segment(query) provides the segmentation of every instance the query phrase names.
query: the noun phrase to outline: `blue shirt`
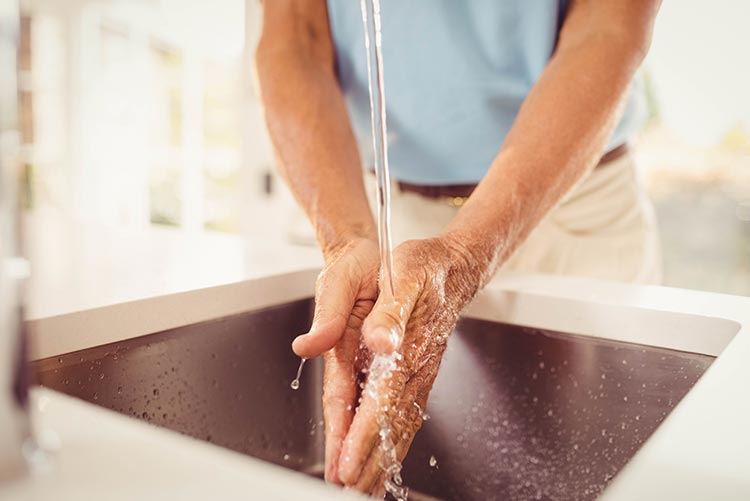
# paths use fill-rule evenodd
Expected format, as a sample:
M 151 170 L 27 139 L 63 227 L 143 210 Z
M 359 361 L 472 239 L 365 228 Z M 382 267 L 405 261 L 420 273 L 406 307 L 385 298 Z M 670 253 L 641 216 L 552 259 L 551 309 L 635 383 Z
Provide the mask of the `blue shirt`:
M 483 178 L 513 123 L 523 101 L 553 53 L 564 13 L 561 0 L 381 0 L 382 38 L 391 177 L 402 181 L 431 185 L 475 183 Z M 338 79 L 344 94 L 365 167 L 372 167 L 372 145 L 366 60 L 359 0 L 328 0 L 329 20 L 336 53 Z M 608 150 L 628 140 L 640 123 L 640 92 L 634 86 L 622 117 L 608 144 Z

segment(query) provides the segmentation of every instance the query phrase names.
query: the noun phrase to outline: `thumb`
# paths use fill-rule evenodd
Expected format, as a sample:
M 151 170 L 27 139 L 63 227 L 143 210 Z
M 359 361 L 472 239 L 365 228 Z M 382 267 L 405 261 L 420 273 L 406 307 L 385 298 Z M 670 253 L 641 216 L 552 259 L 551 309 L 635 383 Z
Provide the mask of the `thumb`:
M 408 283 L 404 281 L 394 284 L 396 291 L 393 296 L 382 291 L 370 314 L 365 320 L 362 330 L 365 343 L 369 349 L 375 353 L 390 354 L 399 348 L 403 340 L 407 324 L 415 305 L 420 292 L 418 287 L 413 283 Z
M 315 310 L 312 326 L 308 333 L 299 336 L 292 342 L 292 349 L 299 356 L 303 358 L 312 358 L 318 356 L 334 347 L 343 334 L 346 327 L 357 297 L 358 289 L 354 283 L 354 278 L 345 270 L 333 268 L 322 273 L 318 279 L 316 286 Z

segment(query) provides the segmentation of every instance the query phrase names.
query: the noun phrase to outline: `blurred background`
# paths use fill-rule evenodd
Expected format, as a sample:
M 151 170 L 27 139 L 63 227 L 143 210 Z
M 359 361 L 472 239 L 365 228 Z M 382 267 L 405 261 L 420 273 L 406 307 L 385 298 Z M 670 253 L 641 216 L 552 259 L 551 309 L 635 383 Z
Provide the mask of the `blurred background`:
M 176 0 L 23 0 L 19 68 L 25 245 L 32 264 L 29 305 L 32 316 L 217 284 L 322 263 L 311 232 L 275 172 L 274 159 L 262 121 L 253 73 L 253 51 L 259 34 L 260 6 L 256 0 L 219 0 L 212 2 Z M 666 285 L 750 296 L 750 82 L 748 6 L 744 0 L 683 0 L 662 5 L 650 54 L 642 72 L 648 94 L 649 120 L 637 141 L 637 153 L 645 182 L 655 203 L 662 234 Z

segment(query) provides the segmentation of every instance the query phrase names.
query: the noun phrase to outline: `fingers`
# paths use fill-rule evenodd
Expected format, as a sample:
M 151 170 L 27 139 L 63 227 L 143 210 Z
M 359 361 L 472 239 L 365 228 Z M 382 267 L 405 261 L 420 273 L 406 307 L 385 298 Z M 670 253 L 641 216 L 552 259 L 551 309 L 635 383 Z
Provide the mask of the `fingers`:
M 404 386 L 402 379 L 403 373 L 398 372 L 387 386 L 381 385 L 379 398 L 375 399 L 366 389 L 365 397 L 345 439 L 341 457 L 340 478 L 345 484 L 364 492 L 377 492 L 383 485 L 383 464 L 389 464 L 391 460 L 384 455 L 394 454 L 397 460 L 402 461 L 422 423 L 421 409 L 425 408 L 429 387 L 429 380 L 424 387 L 425 380 L 416 377 L 410 379 Z M 382 447 L 379 420 L 384 416 L 389 424 L 388 438 L 393 445 L 393 450 L 389 452 Z M 391 399 L 384 398 L 384 392 L 389 392 Z
M 346 395 L 341 397 L 329 397 L 324 405 L 324 414 L 326 429 L 325 456 L 325 479 L 329 482 L 343 485 L 338 469 L 343 440 L 351 424 L 353 416 L 352 405 Z M 351 400 L 355 399 L 356 391 Z
M 341 484 L 338 472 L 339 459 L 343 441 L 350 427 L 354 414 L 355 403 L 357 396 L 357 382 L 354 358 L 359 348 L 358 333 L 353 330 L 347 330 L 340 342 L 335 348 L 325 354 L 325 366 L 323 396 L 323 408 L 325 424 L 325 479 L 330 482 Z
M 343 334 L 355 303 L 359 289 L 359 280 L 348 273 L 346 268 L 330 269 L 321 274 L 316 285 L 316 297 L 313 323 L 310 332 L 297 337 L 292 344 L 293 351 L 302 358 L 313 358 L 331 349 L 336 344 Z
M 385 493 L 385 481 L 388 480 L 395 483 L 395 478 L 387 479 L 387 472 L 383 470 L 384 452 L 381 447 L 377 447 L 371 456 L 368 460 L 358 481 L 353 487 L 363 492 L 375 494 L 381 492 Z M 410 432 L 406 438 L 395 441 L 394 448 L 394 454 L 399 463 L 403 460 L 415 436 L 415 432 Z
M 386 494 L 384 482 L 385 478 L 382 472 L 374 484 L 375 488 L 372 490 L 372 494 L 375 499 L 384 499 Z
M 367 385 L 363 393 L 362 401 L 353 420 L 342 449 L 339 470 L 341 480 L 348 485 L 356 484 L 363 474 L 369 458 L 373 455 L 380 441 L 380 419 L 385 418 L 390 422 L 393 433 L 397 433 L 392 438 L 394 443 L 400 440 L 400 434 L 404 427 L 399 419 L 393 419 L 392 416 L 400 415 L 406 417 L 412 412 L 410 408 L 412 404 L 404 405 L 405 401 L 414 402 L 412 391 L 404 391 L 407 377 L 402 368 L 391 358 L 381 355 L 375 357 L 370 367 Z M 369 478 L 377 471 L 377 462 L 365 472 Z
M 396 291 L 396 297 L 391 297 L 385 293 L 380 295 L 369 316 L 365 320 L 362 331 L 365 342 L 369 349 L 375 353 L 390 354 L 397 350 L 401 345 L 409 318 L 411 315 L 419 295 L 420 290 L 417 284 L 399 280 L 395 285 Z
M 365 462 L 370 456 L 378 441 L 379 427 L 377 421 L 379 403 L 367 394 L 367 390 L 352 422 L 342 446 L 339 462 L 339 478 L 345 485 L 354 485 L 360 476 Z

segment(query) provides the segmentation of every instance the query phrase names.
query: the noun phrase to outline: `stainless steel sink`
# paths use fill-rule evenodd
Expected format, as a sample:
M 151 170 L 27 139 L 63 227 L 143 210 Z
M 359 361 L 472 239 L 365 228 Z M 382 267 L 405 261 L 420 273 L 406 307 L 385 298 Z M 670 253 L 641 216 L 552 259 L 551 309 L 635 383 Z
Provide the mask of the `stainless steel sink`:
M 712 356 L 529 328 L 473 318 L 461 319 L 452 337 L 428 406 L 429 419 L 420 431 L 405 462 L 403 476 L 411 491 L 410 499 L 476 500 L 509 499 L 587 500 L 596 498 L 712 363 Z M 318 359 L 306 364 L 300 391 L 289 388 L 299 362 L 290 349 L 291 340 L 310 326 L 313 300 L 305 299 L 38 360 L 32 366 L 38 383 L 127 415 L 282 466 L 322 477 L 324 440 L 320 399 L 322 364 Z

